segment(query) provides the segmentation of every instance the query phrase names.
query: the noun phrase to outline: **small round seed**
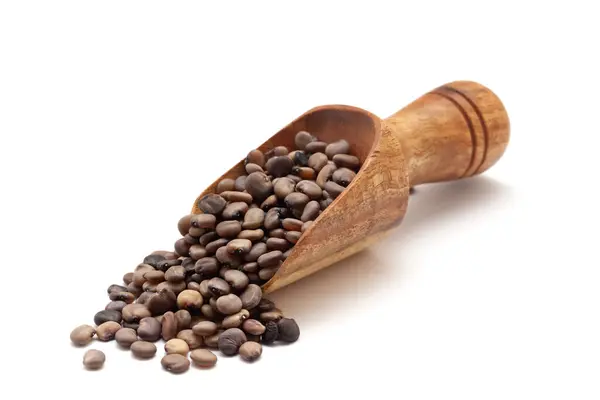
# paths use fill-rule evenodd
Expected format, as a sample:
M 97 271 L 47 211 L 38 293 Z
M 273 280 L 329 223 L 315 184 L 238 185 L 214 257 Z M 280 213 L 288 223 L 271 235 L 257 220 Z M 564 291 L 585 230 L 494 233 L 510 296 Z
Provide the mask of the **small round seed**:
M 192 328 L 194 334 L 201 336 L 210 336 L 217 332 L 218 328 L 217 324 L 211 321 L 202 321 L 198 323 Z
M 216 232 L 223 238 L 234 238 L 241 232 L 242 228 L 240 222 L 235 220 L 230 221 L 224 221 L 220 223 L 216 226 Z
M 299 131 L 296 135 L 294 141 L 295 147 L 301 150 L 304 150 L 309 143 L 314 142 L 318 139 L 308 132 L 304 131 Z
M 202 346 L 203 345 L 203 341 L 202 337 L 195 334 L 194 333 L 192 329 L 186 329 L 181 331 L 177 334 L 177 338 L 180 339 L 184 340 L 188 345 L 189 349 L 193 350 L 198 348 Z
M 239 351 L 240 357 L 244 360 L 248 362 L 252 362 L 256 360 L 261 356 L 262 352 L 262 348 L 261 344 L 253 341 L 247 341 L 240 346 Z
M 278 178 L 276 183 L 274 183 L 274 190 L 275 196 L 279 199 L 285 199 L 285 197 L 294 192 L 296 186 L 296 182 L 291 179 L 286 177 L 281 177 L 283 178 Z
M 268 196 L 272 194 L 273 189 L 273 185 L 271 181 L 265 173 L 257 172 L 256 172 L 249 175 L 245 182 L 245 189 L 252 197 L 252 198 L 258 202 L 264 201 Z
M 246 165 L 249 164 L 255 164 L 261 167 L 264 167 L 265 161 L 265 157 L 262 151 L 258 150 L 259 149 L 255 149 L 251 151 L 250 151 L 247 156 L 245 160 Z
M 237 328 L 230 328 L 223 332 L 218 339 L 218 347 L 221 352 L 225 355 L 231 356 L 237 353 L 241 345 L 245 343 L 247 339 L 244 333 L 241 329 Z
M 248 262 L 256 262 L 259 257 L 267 252 L 267 247 L 266 243 L 260 242 L 253 245 L 253 246 L 248 253 L 244 256 L 244 260 Z
M 233 294 L 228 294 L 219 297 L 216 301 L 216 306 L 218 311 L 225 315 L 231 315 L 236 313 L 242 309 L 242 301 L 237 295 Z
M 245 214 L 248 210 L 248 205 L 244 202 L 233 202 L 228 204 L 225 208 L 222 213 L 222 218 L 226 220 L 239 220 L 243 219 Z
M 215 194 L 207 194 L 201 198 L 198 202 L 198 206 L 200 210 L 207 214 L 220 214 L 226 206 L 227 202 L 221 195 Z
M 233 269 L 225 272 L 223 277 L 230 285 L 234 290 L 239 291 L 243 290 L 248 286 L 249 282 L 247 275 L 242 272 L 238 270 L 233 270 Z
M 325 153 L 318 152 L 311 155 L 308 161 L 308 166 L 315 170 L 317 173 L 329 162 L 328 157 Z
M 217 362 L 217 356 L 209 350 L 203 349 L 195 349 L 190 354 L 190 358 L 198 367 L 207 368 L 213 367 Z
M 284 201 L 287 206 L 291 209 L 296 209 L 302 211 L 306 205 L 311 199 L 304 193 L 295 192 L 290 194 L 286 197 Z M 266 228 L 269 229 L 271 228 Z
M 116 332 L 115 336 L 115 340 L 118 344 L 120 346 L 124 348 L 129 348 L 133 343 L 137 341 L 137 331 L 131 328 L 127 328 L 123 327 Z
M 222 180 L 217 184 L 216 193 L 221 194 L 222 192 L 234 190 L 235 186 L 235 182 L 234 180 L 229 178 L 226 178 Z
M 74 345 L 79 346 L 85 346 L 91 342 L 96 332 L 95 328 L 89 325 L 80 325 L 73 330 L 70 335 L 70 339 Z
M 188 232 L 190 227 L 191 219 L 192 215 L 186 215 L 182 217 L 181 217 L 177 224 L 178 230 L 182 236 L 186 235 Z
M 97 312 L 94 317 L 94 322 L 96 325 L 100 325 L 108 321 L 113 321 L 119 323 L 121 322 L 122 318 L 122 313 L 118 311 L 114 310 L 104 310 Z
M 335 142 L 330 143 L 325 149 L 325 153 L 331 160 L 335 155 L 340 154 L 348 154 L 350 150 L 350 146 L 348 142 L 346 140 L 342 139 Z
M 221 326 L 225 329 L 240 327 L 241 325 L 250 315 L 248 310 L 243 309 L 238 312 L 234 314 L 228 316 L 223 319 Z
M 262 335 L 265 331 L 265 326 L 259 321 L 255 319 L 248 319 L 244 321 L 242 325 L 242 329 L 248 334 L 257 335 Z
M 94 349 L 89 349 L 84 355 L 83 360 L 83 364 L 87 370 L 97 370 L 101 368 L 104 364 L 106 359 L 105 355 L 102 351 Z
M 326 164 L 328 165 L 324 166 L 318 174 L 316 179 L 316 183 L 322 188 L 324 189 L 326 183 L 331 179 L 334 172 L 336 171 L 337 167 L 333 164 Z
M 139 338 L 145 341 L 154 342 L 159 340 L 161 335 L 162 327 L 160 322 L 155 318 L 151 317 L 147 317 L 142 319 L 139 323 L 139 327 L 137 331 Z
M 220 278 L 215 277 L 210 280 L 208 284 L 208 287 L 213 296 L 217 297 L 226 295 L 230 293 L 230 287 L 228 283 L 224 280 Z
M 99 341 L 109 341 L 113 340 L 116 333 L 121 328 L 120 324 L 114 321 L 108 321 L 103 323 L 96 328 L 96 335 Z
M 261 301 L 262 297 L 262 291 L 261 287 L 255 284 L 249 284 L 243 292 L 239 296 L 242 302 L 242 306 L 244 309 L 251 310 L 255 307 L 258 306 Z
M 181 331 L 182 330 L 187 329 L 190 327 L 191 319 L 191 314 L 186 310 L 177 310 L 179 311 L 175 312 L 175 316 L 177 327 L 177 331 Z
M 203 303 L 203 298 L 201 294 L 197 291 L 185 289 L 177 297 L 177 306 L 181 309 L 200 309 Z
M 327 146 L 327 143 L 320 141 L 315 141 L 310 143 L 306 145 L 305 151 L 309 153 L 315 153 L 319 152 L 324 153 Z
M 282 318 L 277 322 L 278 330 L 278 340 L 289 342 L 293 342 L 297 341 L 300 335 L 300 331 L 298 325 L 294 319 L 286 318 Z
M 180 354 L 168 354 L 161 359 L 161 364 L 165 370 L 175 374 L 185 373 L 190 367 L 190 362 L 188 358 Z
M 164 346 L 164 349 L 167 354 L 180 354 L 186 357 L 190 350 L 188 344 L 183 339 L 174 338 L 167 341 Z
M 131 323 L 139 322 L 143 318 L 152 316 L 150 312 L 146 306 L 142 304 L 129 304 L 123 308 L 122 315 L 123 320 L 127 322 L 133 322 Z
M 138 340 L 131 344 L 130 349 L 134 356 L 141 359 L 148 359 L 153 358 L 157 351 L 157 348 L 155 344 L 147 341 Z
M 185 280 L 186 271 L 185 270 L 183 266 L 177 265 L 178 266 L 173 266 L 168 269 L 165 274 L 165 279 L 169 282 L 177 283 Z
M 281 260 L 282 254 L 282 252 L 278 250 L 274 250 L 264 254 L 259 257 L 257 261 L 259 266 L 262 268 L 272 267 L 273 266 L 278 265 Z

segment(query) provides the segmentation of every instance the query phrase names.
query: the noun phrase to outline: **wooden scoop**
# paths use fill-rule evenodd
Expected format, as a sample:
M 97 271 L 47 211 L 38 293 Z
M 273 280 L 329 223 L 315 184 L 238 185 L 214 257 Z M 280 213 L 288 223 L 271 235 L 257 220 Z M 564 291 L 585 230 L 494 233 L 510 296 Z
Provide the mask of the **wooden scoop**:
M 269 293 L 320 270 L 366 248 L 401 223 L 406 212 L 410 187 L 421 184 L 462 179 L 484 172 L 502 156 L 508 143 L 510 129 L 508 116 L 499 98 L 487 88 L 474 82 L 458 81 L 439 87 L 424 95 L 393 115 L 383 120 L 363 109 L 342 105 L 327 105 L 311 109 L 282 129 L 258 148 L 264 152 L 280 144 L 293 149 L 295 134 L 301 130 L 308 131 L 323 141 L 331 142 L 344 138 L 351 144 L 351 153 L 361 158 L 362 166 L 354 180 L 314 222 L 302 236 L 276 274 L 263 287 L 264 292 Z M 236 178 L 246 172 L 242 160 L 200 194 L 194 203 L 192 214 L 201 213 L 197 206 L 198 200 L 206 194 L 215 192 L 218 182 L 225 178 Z

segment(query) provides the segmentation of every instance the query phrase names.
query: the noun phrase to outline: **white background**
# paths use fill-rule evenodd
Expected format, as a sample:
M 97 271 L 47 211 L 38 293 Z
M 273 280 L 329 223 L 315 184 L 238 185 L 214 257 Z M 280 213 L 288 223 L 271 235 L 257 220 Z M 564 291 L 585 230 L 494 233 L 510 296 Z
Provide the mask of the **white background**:
M 46 397 L 99 399 L 108 397 L 155 398 L 311 398 L 496 399 L 600 399 L 600 265 L 598 253 L 598 113 L 599 105 L 598 21 L 591 2 L 373 2 L 230 2 L 80 1 L 4 1 L 0 3 L 0 140 L 2 287 L 0 398 Z M 278 292 L 273 298 L 302 327 L 301 339 L 291 346 L 267 348 L 256 364 L 221 358 L 214 369 L 175 376 L 161 370 L 159 354 L 153 361 L 138 361 L 112 343 L 93 343 L 108 354 L 103 371 L 85 372 L 80 364 L 84 350 L 71 347 L 68 336 L 73 326 L 92 322 L 93 315 L 107 303 L 106 287 L 134 268 L 149 251 L 170 247 L 177 235 L 176 221 L 189 210 L 197 194 L 223 171 L 294 118 L 313 106 L 334 103 L 357 105 L 385 118 L 432 88 L 457 79 L 475 80 L 495 90 L 506 106 L 512 123 L 511 141 L 503 159 L 482 177 L 455 183 L 423 187 L 411 198 L 406 219 L 398 231 L 370 250 Z

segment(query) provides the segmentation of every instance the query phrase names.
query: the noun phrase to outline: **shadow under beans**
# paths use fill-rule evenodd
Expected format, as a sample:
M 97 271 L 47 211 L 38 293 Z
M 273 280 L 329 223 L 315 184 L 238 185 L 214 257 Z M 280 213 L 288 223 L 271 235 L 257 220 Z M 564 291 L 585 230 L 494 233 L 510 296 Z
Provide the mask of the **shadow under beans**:
M 506 201 L 510 195 L 510 188 L 484 175 L 472 178 L 452 182 L 418 186 L 410 197 L 406 215 L 402 223 L 395 231 L 371 248 L 367 249 L 318 272 L 276 291 L 269 296 L 288 318 L 297 318 L 301 327 L 331 320 L 331 315 L 335 315 L 336 311 L 351 309 L 355 305 L 363 303 L 376 295 L 381 287 L 389 287 L 390 264 L 381 262 L 378 250 L 387 246 L 402 247 L 404 238 L 421 230 L 426 230 L 431 223 L 446 218 L 452 218 L 471 212 L 475 209 L 490 209 L 500 202 Z M 402 259 L 394 259 L 393 273 L 402 273 L 403 265 Z

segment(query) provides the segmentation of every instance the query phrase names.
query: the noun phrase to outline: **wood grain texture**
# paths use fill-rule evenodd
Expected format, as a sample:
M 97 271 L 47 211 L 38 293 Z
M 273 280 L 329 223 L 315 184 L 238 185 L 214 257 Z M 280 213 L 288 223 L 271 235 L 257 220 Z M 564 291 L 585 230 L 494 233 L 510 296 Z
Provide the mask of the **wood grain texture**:
M 266 293 L 274 291 L 365 249 L 400 224 L 407 210 L 410 186 L 427 183 L 459 179 L 482 173 L 497 162 L 504 152 L 509 139 L 509 125 L 507 113 L 499 99 L 488 89 L 478 83 L 459 81 L 442 86 L 424 95 L 384 121 L 364 109 L 343 105 L 320 106 L 308 111 L 289 124 L 257 148 L 263 151 L 282 145 L 293 148 L 295 134 L 302 129 L 317 135 L 323 141 L 330 142 L 343 138 L 351 144 L 351 153 L 358 156 L 363 163 L 358 175 L 346 189 L 317 219 L 296 244 L 292 252 L 273 278 L 262 287 Z M 200 213 L 196 202 L 205 194 L 214 192 L 219 181 L 225 178 L 234 178 L 245 173 L 242 159 L 198 196 L 192 208 L 192 213 Z

